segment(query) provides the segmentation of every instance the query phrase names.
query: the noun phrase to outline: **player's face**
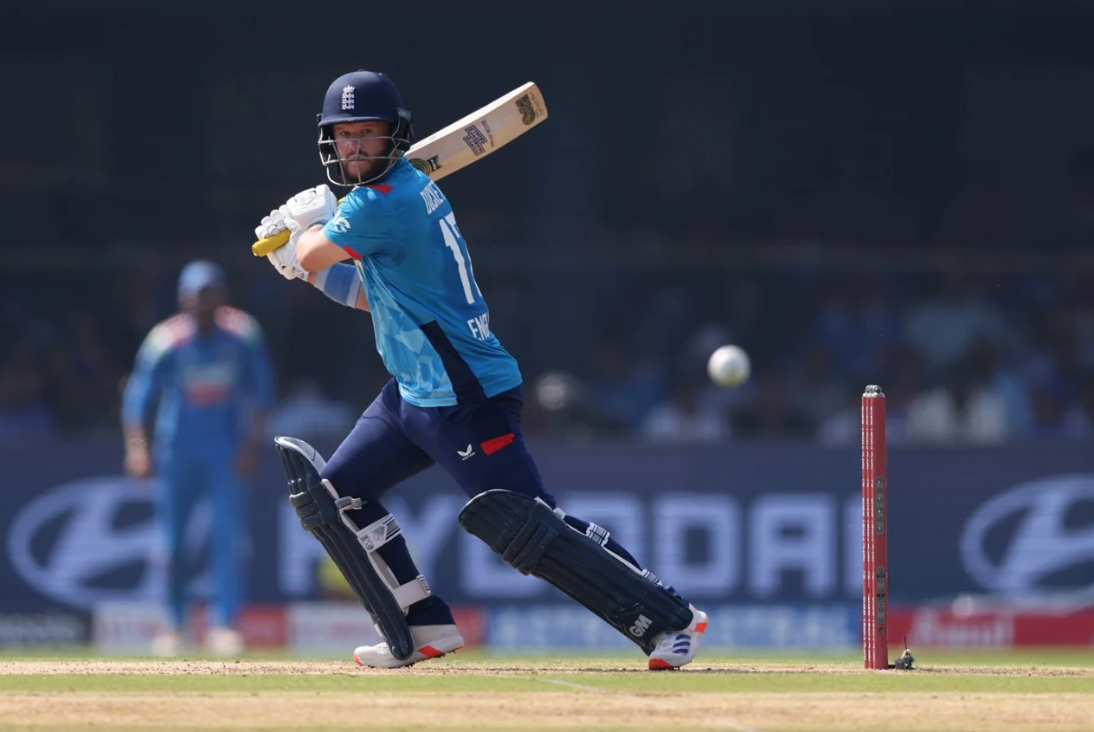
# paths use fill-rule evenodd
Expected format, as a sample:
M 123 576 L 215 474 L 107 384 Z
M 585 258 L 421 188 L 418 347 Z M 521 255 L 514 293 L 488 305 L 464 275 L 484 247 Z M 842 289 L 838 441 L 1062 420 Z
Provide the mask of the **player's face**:
M 377 171 L 387 166 L 386 158 L 390 149 L 390 124 L 380 121 L 367 121 L 363 122 L 336 124 L 333 128 L 333 133 L 338 152 L 347 181 L 352 182 L 372 179 Z
M 225 301 L 225 294 L 223 290 L 217 287 L 204 287 L 196 293 L 181 296 L 181 307 L 199 320 L 211 320 L 217 310 Z

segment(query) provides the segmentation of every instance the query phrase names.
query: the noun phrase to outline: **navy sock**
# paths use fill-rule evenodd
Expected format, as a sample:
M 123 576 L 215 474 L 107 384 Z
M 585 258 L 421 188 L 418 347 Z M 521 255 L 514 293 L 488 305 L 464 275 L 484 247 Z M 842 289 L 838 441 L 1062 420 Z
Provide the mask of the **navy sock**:
M 391 570 L 400 585 L 412 581 L 420 574 L 411 556 L 404 538 L 401 534 L 378 548 L 378 553 Z M 426 625 L 455 624 L 450 608 L 437 594 L 429 597 L 415 603 L 408 608 L 407 620 L 409 625 Z M 385 517 L 389 513 L 379 502 L 369 501 L 360 509 L 348 514 L 359 527 L 365 527 Z

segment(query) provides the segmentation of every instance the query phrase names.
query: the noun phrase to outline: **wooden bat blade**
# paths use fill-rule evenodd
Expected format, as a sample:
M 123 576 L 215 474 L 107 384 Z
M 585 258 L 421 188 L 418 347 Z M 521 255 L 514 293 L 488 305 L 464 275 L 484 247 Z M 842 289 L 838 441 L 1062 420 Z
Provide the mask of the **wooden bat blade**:
M 439 180 L 485 157 L 524 134 L 547 118 L 547 107 L 538 86 L 534 82 L 529 82 L 413 145 L 405 155 L 410 163 L 433 180 Z M 286 244 L 291 234 L 286 230 L 252 244 L 252 251 L 255 256 L 264 256 Z
M 438 180 L 471 164 L 513 141 L 547 118 L 547 108 L 537 84 L 528 82 L 471 114 L 436 132 L 412 147 L 407 156 L 410 163 L 434 180 Z

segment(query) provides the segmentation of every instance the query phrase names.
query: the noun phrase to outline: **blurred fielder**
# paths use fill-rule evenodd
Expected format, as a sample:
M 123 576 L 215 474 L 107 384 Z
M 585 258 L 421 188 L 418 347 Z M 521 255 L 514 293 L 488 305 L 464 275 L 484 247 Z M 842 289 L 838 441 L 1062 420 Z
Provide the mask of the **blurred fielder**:
M 648 654 L 649 669 L 675 669 L 693 660 L 708 618 L 639 564 L 605 529 L 564 513 L 546 489 L 521 433 L 522 377 L 516 362 L 491 332 L 488 307 L 477 284 L 468 251 L 451 206 L 438 186 L 403 157 L 413 138 L 411 118 L 393 81 L 381 74 L 359 70 L 336 79 L 328 89 L 318 123 L 320 157 L 332 184 L 350 189 L 340 206 L 326 184 L 304 191 L 265 218 L 254 233 L 262 240 L 287 227 L 289 243 L 266 256 L 286 279 L 306 279 L 335 302 L 371 312 L 377 348 L 392 378 L 327 462 L 308 444 L 290 436 L 275 439 L 289 478 L 290 499 L 302 523 L 322 543 L 372 617 L 385 643 L 355 649 L 358 664 L 382 667 L 405 666 L 458 649 L 464 644 L 447 604 L 431 590 L 413 562 L 399 527 L 380 500 L 391 487 L 438 463 L 470 497 L 458 521 L 521 572 L 543 578 L 606 621 Z M 469 123 L 466 142 L 477 145 L 484 131 Z M 331 342 L 329 352 L 315 358 L 340 358 L 339 342 Z
M 125 438 L 125 465 L 127 473 L 137 478 L 156 476 L 156 514 L 166 546 L 167 624 L 153 642 L 156 655 L 178 655 L 187 611 L 185 534 L 198 498 L 207 497 L 211 510 L 210 557 L 213 582 L 207 648 L 216 655 L 238 655 L 244 648 L 237 624 L 242 592 L 242 540 L 245 534 L 244 483 L 254 472 L 264 419 L 272 398 L 272 372 L 261 329 L 251 316 L 226 305 L 226 277 L 220 267 L 208 261 L 195 261 L 183 268 L 178 285 L 180 312 L 155 326 L 143 342 L 123 397 L 122 415 Z M 158 407 L 152 447 L 145 429 L 154 407 Z

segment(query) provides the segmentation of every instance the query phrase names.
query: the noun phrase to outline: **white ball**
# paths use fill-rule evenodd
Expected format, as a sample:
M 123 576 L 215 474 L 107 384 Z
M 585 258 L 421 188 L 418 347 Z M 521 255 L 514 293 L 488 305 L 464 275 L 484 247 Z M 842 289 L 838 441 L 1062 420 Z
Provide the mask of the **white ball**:
M 708 374 L 713 382 L 719 386 L 726 387 L 735 387 L 741 385 L 750 377 L 750 362 L 746 353 L 739 347 L 732 345 L 726 345 L 719 348 L 712 353 L 708 361 Z

